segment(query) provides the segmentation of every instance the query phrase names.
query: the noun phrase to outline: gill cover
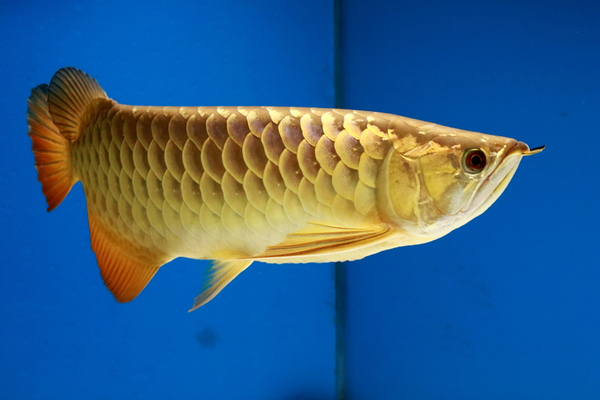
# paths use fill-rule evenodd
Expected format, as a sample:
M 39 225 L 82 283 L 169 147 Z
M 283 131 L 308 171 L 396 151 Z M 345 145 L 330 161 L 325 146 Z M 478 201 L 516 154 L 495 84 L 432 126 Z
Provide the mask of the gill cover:
M 425 236 L 441 236 L 462 225 L 481 213 L 480 207 L 485 204 L 487 208 L 498 196 L 495 192 L 503 189 L 514 172 L 523 152 L 516 140 L 486 135 L 487 140 L 466 131 L 453 130 L 447 133 L 443 132 L 429 138 L 427 142 L 402 153 L 396 149 L 389 153 L 384 168 L 387 180 L 384 184 L 384 192 L 388 199 L 389 209 L 392 213 L 391 219 L 394 224 L 410 234 Z M 517 147 L 519 151 L 511 153 Z

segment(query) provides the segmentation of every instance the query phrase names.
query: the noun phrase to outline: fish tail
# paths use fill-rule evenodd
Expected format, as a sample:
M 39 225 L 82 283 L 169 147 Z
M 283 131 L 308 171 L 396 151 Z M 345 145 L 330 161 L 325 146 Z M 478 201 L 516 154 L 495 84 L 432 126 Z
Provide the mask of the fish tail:
M 71 164 L 70 145 L 79 135 L 79 124 L 86 109 L 93 100 L 98 98 L 107 99 L 106 95 L 97 82 L 86 74 L 74 68 L 63 68 L 56 73 L 52 79 L 50 85 L 41 84 L 33 89 L 28 100 L 28 109 L 26 114 L 29 129 L 28 134 L 32 141 L 32 150 L 34 154 L 36 168 L 48 206 L 48 211 L 52 210 L 61 203 L 77 180 Z
M 32 141 L 32 146 L 38 178 L 42 185 L 42 191 L 45 196 L 48 206 L 47 210 L 51 211 L 63 201 L 76 181 L 71 171 L 69 149 L 70 141 L 62 135 L 54 123 L 49 113 L 47 100 L 48 94 L 48 85 L 42 84 L 33 89 L 28 100 L 27 118 L 29 129 L 28 134 Z
M 76 143 L 82 132 L 87 130 L 98 109 L 104 106 L 114 104 L 93 78 L 74 68 L 63 68 L 55 74 L 49 85 L 40 85 L 33 89 L 28 100 L 27 118 L 38 177 L 50 211 L 59 205 L 79 178 L 76 164 L 72 158 L 72 146 Z M 91 244 L 96 256 L 103 280 L 118 301 L 129 302 L 140 293 L 151 279 L 165 259 L 159 255 L 153 254 L 142 256 L 131 250 L 119 236 L 104 225 L 99 217 L 89 212 Z

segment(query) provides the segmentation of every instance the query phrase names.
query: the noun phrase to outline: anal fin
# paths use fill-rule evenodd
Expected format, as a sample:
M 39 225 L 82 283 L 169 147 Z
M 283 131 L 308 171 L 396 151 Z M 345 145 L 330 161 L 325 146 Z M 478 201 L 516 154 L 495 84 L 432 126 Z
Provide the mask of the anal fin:
M 195 298 L 193 306 L 189 311 L 191 312 L 207 303 L 215 297 L 219 292 L 252 263 L 252 260 L 233 260 L 229 261 L 214 261 L 209 273 L 210 275 L 202 293 Z
M 105 285 L 119 302 L 129 302 L 139 295 L 162 265 L 158 263 L 143 262 L 127 254 L 113 237 L 92 215 L 89 215 L 91 242 L 92 248 L 96 255 L 97 262 Z

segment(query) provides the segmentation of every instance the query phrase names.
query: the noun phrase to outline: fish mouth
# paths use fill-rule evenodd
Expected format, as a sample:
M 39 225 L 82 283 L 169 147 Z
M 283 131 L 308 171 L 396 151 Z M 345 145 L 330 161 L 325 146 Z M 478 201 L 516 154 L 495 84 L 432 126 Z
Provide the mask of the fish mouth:
M 520 156 L 513 165 L 508 168 L 501 178 L 500 182 L 495 183 L 488 178 L 483 186 L 492 185 L 493 189 L 488 192 L 479 190 L 477 197 L 484 197 L 484 200 L 477 206 L 473 210 L 468 219 L 472 219 L 480 215 L 488 209 L 500 196 L 505 190 L 516 171 L 520 162 Z M 501 165 L 505 163 L 503 160 Z M 507 164 L 503 166 L 506 168 Z
M 495 167 L 493 172 L 486 178 L 484 182 L 478 190 L 479 196 L 484 195 L 485 199 L 472 212 L 470 219 L 474 218 L 480 215 L 490 207 L 500 196 L 506 188 L 514 175 L 520 163 L 522 156 L 527 156 L 537 154 L 541 152 L 545 149 L 545 145 L 530 149 L 526 143 L 518 142 L 508 150 L 506 155 L 499 164 Z M 484 186 L 492 185 L 493 189 L 489 191 L 483 190 Z
M 485 180 L 485 184 L 493 184 L 497 182 L 495 189 L 492 192 L 492 194 L 499 190 L 503 190 L 506 186 L 514 174 L 520 162 L 522 156 L 528 156 L 540 153 L 545 149 L 545 145 L 530 149 L 526 143 L 518 141 L 516 144 L 509 148 L 506 154 Z M 500 177 L 500 182 L 496 179 Z M 516 161 L 513 157 L 517 157 Z M 502 171 L 507 169 L 507 172 Z
M 543 151 L 546 146 L 544 145 L 531 149 L 528 146 L 528 145 L 522 142 L 517 142 L 517 144 L 510 149 L 505 159 L 513 155 L 517 155 L 526 156 L 537 154 Z

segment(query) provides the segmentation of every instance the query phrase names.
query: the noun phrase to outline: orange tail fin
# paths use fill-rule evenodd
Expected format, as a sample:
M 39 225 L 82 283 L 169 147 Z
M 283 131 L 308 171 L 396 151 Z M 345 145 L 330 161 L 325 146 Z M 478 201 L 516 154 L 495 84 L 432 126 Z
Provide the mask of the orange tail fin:
M 80 133 L 79 124 L 86 109 L 94 100 L 109 101 L 106 94 L 95 80 L 86 74 L 74 68 L 64 68 L 56 72 L 49 85 L 42 84 L 33 89 L 28 101 L 27 117 L 32 145 L 38 177 L 50 211 L 60 204 L 77 180 L 73 173 L 70 160 L 70 143 L 78 138 Z
M 56 72 L 49 85 L 41 85 L 33 89 L 28 101 L 27 117 L 38 176 L 48 204 L 48 211 L 54 209 L 64 199 L 78 179 L 77 171 L 73 169 L 71 159 L 71 144 L 76 142 L 85 129 L 86 118 L 100 105 L 110 106 L 115 102 L 110 100 L 95 79 L 75 68 L 63 68 Z M 121 241 L 118 232 L 114 232 L 103 225 L 101 220 L 89 212 L 91 244 L 96 256 L 102 277 L 106 285 L 119 302 L 127 302 L 132 300 L 141 292 L 157 271 L 161 264 L 169 260 L 159 255 L 139 257 L 129 248 L 126 241 Z
M 33 89 L 28 100 L 28 106 L 27 117 L 29 129 L 28 134 L 32 141 L 32 148 L 35 159 L 35 165 L 38 175 L 38 179 L 42 185 L 42 191 L 45 195 L 49 211 L 58 206 L 67 195 L 75 182 L 71 168 L 69 151 L 70 141 L 63 136 L 55 125 L 50 115 L 48 105 L 48 85 L 42 84 Z

